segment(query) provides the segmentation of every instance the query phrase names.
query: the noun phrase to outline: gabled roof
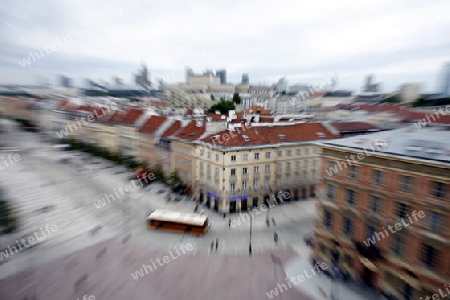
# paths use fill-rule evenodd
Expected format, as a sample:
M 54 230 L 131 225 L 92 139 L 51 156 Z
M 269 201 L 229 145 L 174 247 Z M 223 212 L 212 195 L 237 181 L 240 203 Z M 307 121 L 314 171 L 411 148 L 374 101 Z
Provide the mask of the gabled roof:
M 202 120 L 200 125 L 199 122 L 194 120 L 195 121 L 191 121 L 188 125 L 183 128 L 179 130 L 175 137 L 182 139 L 189 140 L 194 141 L 192 140 L 196 140 L 199 138 L 204 134 L 206 127 L 206 122 Z
M 331 123 L 331 127 L 332 126 L 342 133 L 345 132 L 349 132 L 370 131 L 378 131 L 379 129 L 371 124 L 363 122 L 339 122 L 335 123 Z
M 279 143 L 287 143 L 324 140 L 337 138 L 337 136 L 332 134 L 331 132 L 320 123 L 303 123 L 298 124 L 279 126 L 268 126 L 254 127 L 247 125 L 232 131 L 228 130 L 224 130 L 206 137 L 201 141 L 219 146 L 228 147 L 241 147 L 263 145 L 269 145 Z
M 128 110 L 123 114 L 119 114 L 115 116 L 114 117 L 112 121 L 113 122 L 118 124 L 133 125 L 134 125 L 139 118 L 143 115 L 144 111 L 140 109 L 134 108 L 132 108 Z
M 181 122 L 178 120 L 176 120 L 170 127 L 170 128 L 165 131 L 162 135 L 161 137 L 163 138 L 167 138 L 173 135 L 178 132 L 181 128 Z
M 167 117 L 163 116 L 156 115 L 152 115 L 142 126 L 139 130 L 139 132 L 144 133 L 150 134 L 154 134 L 158 129 L 167 119 Z

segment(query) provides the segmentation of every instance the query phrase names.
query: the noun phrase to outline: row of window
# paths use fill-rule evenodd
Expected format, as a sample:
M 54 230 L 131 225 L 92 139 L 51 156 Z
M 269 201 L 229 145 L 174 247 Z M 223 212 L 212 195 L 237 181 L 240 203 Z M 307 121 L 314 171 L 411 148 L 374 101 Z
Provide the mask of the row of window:
M 286 157 L 290 157 L 294 155 L 292 150 L 285 150 L 285 153 Z M 249 159 L 249 155 L 248 153 L 244 153 L 243 155 L 242 153 L 242 160 L 244 161 L 248 161 Z M 254 157 L 255 160 L 259 160 L 261 156 L 259 152 L 255 152 L 257 153 L 253 153 Z M 302 156 L 302 149 L 296 149 L 296 156 Z M 265 152 L 265 157 L 266 159 L 270 159 L 272 154 L 270 153 L 272 152 Z M 237 155 L 231 155 L 231 162 L 236 162 L 237 160 Z M 277 157 L 282 157 L 283 155 L 283 150 L 279 150 L 278 152 L 277 150 Z M 304 155 L 310 155 L 310 150 L 309 148 L 305 148 Z M 319 154 L 319 148 L 315 147 L 314 146 L 313 150 L 315 154 Z M 211 152 L 207 152 L 207 158 L 211 159 Z M 219 159 L 219 155 L 217 153 L 215 157 L 216 161 L 220 160 Z
M 398 189 L 404 192 L 413 193 L 416 191 L 414 189 L 416 181 L 414 177 L 405 175 L 398 175 L 398 183 L 397 185 Z M 448 189 L 447 185 L 444 183 L 436 181 L 430 181 L 429 194 L 434 197 L 444 199 Z M 372 170 L 371 179 L 371 183 L 373 184 L 382 186 L 386 184 L 387 180 L 386 172 L 379 170 Z M 355 166 L 349 166 L 347 176 L 351 179 L 356 180 L 360 180 L 360 167 Z M 338 173 L 338 168 L 336 162 L 330 162 L 330 170 L 329 174 L 333 175 Z
M 267 163 L 264 167 L 265 173 L 270 173 L 271 171 L 271 165 Z M 285 171 L 289 171 L 292 169 L 290 161 L 285 164 Z M 276 167 L 277 172 L 278 171 L 282 171 L 284 166 L 280 163 L 278 163 Z M 248 174 L 249 172 L 249 168 L 243 166 L 242 170 L 242 174 Z M 254 166 L 253 168 L 253 172 L 255 173 L 259 173 L 260 171 L 260 166 Z M 230 175 L 232 176 L 236 176 L 236 170 L 237 169 L 234 168 L 230 169 Z M 308 168 L 309 165 L 308 160 L 304 160 L 306 161 L 303 161 L 303 168 Z M 296 161 L 295 163 L 295 167 L 296 169 L 300 168 L 300 161 Z M 204 169 L 204 165 L 203 162 L 200 162 L 200 170 L 202 173 Z M 312 160 L 312 167 L 314 167 L 315 168 L 317 164 L 317 160 Z M 211 167 L 208 163 L 207 166 L 207 171 L 209 172 Z M 218 166 L 217 168 L 216 166 L 216 174 L 218 174 L 219 170 Z

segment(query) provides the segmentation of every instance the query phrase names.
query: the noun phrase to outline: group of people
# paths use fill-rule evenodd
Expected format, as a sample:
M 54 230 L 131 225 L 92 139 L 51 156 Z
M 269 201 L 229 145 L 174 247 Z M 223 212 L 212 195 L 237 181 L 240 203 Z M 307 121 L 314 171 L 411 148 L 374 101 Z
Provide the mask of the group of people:
M 211 249 L 211 253 L 213 252 L 214 248 L 215 245 L 216 254 L 217 252 L 219 243 L 219 239 L 217 238 L 214 240 L 212 240 L 210 245 Z

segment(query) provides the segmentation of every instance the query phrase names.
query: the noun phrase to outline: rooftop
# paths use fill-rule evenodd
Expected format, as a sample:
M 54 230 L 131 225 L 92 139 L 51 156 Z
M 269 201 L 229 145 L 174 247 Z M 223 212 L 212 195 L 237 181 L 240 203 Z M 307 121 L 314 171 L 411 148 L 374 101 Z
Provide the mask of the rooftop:
M 152 115 L 143 125 L 139 130 L 139 132 L 150 134 L 156 133 L 157 129 L 168 119 L 164 116 Z
M 389 131 L 378 132 L 362 136 L 354 136 L 346 138 L 322 142 L 323 145 L 347 148 L 353 150 L 363 150 L 372 151 L 374 148 L 378 155 L 387 156 L 407 157 L 413 160 L 432 161 L 439 163 L 450 164 L 450 128 L 443 126 L 434 126 L 417 129 L 414 125 L 403 128 Z
M 315 141 L 331 139 L 335 139 L 337 136 L 333 135 L 325 126 L 320 123 L 300 123 L 302 124 L 297 124 L 277 126 L 265 126 L 253 127 L 250 125 L 245 125 L 241 128 L 236 128 L 236 130 L 224 130 L 206 137 L 202 141 L 209 144 L 213 144 L 219 147 L 244 147 L 268 145 L 273 145 L 281 143 L 293 143 L 311 141 Z

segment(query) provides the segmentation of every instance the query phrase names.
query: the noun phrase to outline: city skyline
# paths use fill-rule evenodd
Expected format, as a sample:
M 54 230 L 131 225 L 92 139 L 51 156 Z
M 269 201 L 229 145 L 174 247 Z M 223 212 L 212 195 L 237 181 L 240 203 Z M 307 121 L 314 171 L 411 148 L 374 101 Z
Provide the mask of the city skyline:
M 58 73 L 74 79 L 75 86 L 81 86 L 83 78 L 110 80 L 111 76 L 123 78 L 125 83 L 130 83 L 142 60 L 146 63 L 153 81 L 171 71 L 181 75 L 173 81 L 184 81 L 184 69 L 188 66 L 198 73 L 206 69 L 227 69 L 227 82 L 239 83 L 243 73 L 249 74 L 251 84 L 276 83 L 279 78 L 286 77 L 290 84 L 301 83 L 316 85 L 339 70 L 349 70 L 349 77 L 340 82 L 339 88 L 360 91 L 366 74 L 375 74 L 378 82 L 383 83 L 383 92 L 391 92 L 404 82 L 424 82 L 423 92 L 437 92 L 439 88 L 439 73 L 443 65 L 450 60 L 450 56 L 446 51 L 450 43 L 445 31 L 449 24 L 444 12 L 450 8 L 450 4 L 445 1 L 437 0 L 426 3 L 399 1 L 395 4 L 385 1 L 373 1 L 363 6 L 353 1 L 302 3 L 302 11 L 290 9 L 295 2 L 287 1 L 277 3 L 249 1 L 244 4 L 215 2 L 211 3 L 170 1 L 163 4 L 154 4 L 145 0 L 103 2 L 92 4 L 85 1 L 59 3 L 53 0 L 47 0 L 37 6 L 32 1 L 27 5 L 11 1 L 1 14 L 5 26 L 0 31 L 0 84 L 35 84 L 36 75 L 47 78 L 54 84 Z M 23 68 L 19 62 L 45 48 L 52 50 Z M 202 53 L 213 54 L 210 60 L 202 58 Z M 75 39 L 66 38 L 72 33 L 78 33 Z

